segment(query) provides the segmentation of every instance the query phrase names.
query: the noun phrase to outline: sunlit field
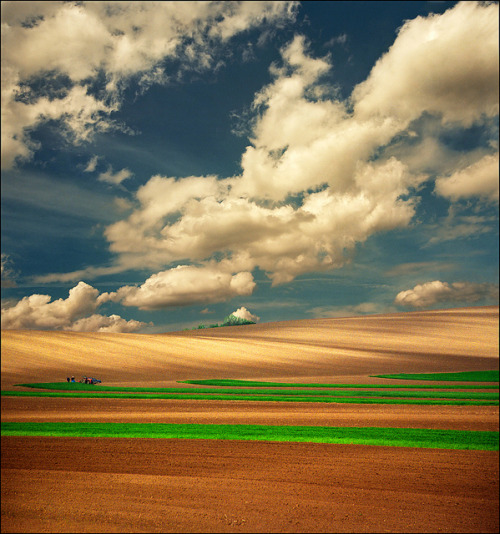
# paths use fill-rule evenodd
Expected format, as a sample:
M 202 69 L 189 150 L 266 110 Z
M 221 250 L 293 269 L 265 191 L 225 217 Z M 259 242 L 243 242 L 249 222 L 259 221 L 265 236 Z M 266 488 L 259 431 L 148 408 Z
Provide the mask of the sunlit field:
M 27 530 L 73 531 L 127 531 L 126 522 L 138 530 L 165 531 L 158 526 L 167 520 L 179 532 L 187 520 L 195 531 L 255 531 L 258 524 L 280 525 L 279 531 L 330 530 L 327 509 L 339 514 L 348 509 L 350 531 L 376 531 L 383 518 L 391 518 L 389 531 L 402 531 L 412 509 L 424 518 L 425 530 L 470 531 L 498 530 L 498 457 L 499 443 L 498 306 L 355 318 L 288 322 L 198 330 L 153 336 L 9 331 L 2 338 L 2 525 L 30 525 Z M 94 511 L 86 523 L 83 509 L 89 505 L 88 495 L 98 495 L 107 512 Z M 94 376 L 103 381 L 96 385 L 66 382 L 68 377 Z M 296 518 L 292 530 L 281 520 L 288 514 Z M 307 509 L 307 524 L 295 512 Z M 69 523 L 66 510 L 72 510 L 74 518 Z M 394 501 L 393 488 L 398 487 L 398 498 Z

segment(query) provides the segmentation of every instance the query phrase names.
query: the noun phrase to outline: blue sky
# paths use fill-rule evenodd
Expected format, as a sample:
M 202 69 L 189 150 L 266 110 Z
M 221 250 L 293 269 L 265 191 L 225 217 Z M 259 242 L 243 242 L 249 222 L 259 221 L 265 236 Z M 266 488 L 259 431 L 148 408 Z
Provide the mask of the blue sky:
M 219 323 L 230 313 L 260 322 L 498 304 L 498 3 L 467 2 L 24 2 L 2 2 L 2 328 L 155 333 Z

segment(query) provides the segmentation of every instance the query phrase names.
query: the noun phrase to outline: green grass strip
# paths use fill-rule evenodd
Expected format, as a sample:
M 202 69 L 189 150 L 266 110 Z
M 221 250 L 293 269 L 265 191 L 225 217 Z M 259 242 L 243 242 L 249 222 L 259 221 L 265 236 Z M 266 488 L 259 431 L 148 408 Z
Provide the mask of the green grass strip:
M 45 392 L 31 391 L 1 391 L 2 396 L 35 397 L 104 398 L 127 399 L 170 399 L 193 400 L 223 400 L 273 402 L 296 402 L 329 403 L 376 404 L 404 404 L 427 405 L 458 405 L 481 406 L 498 406 L 500 401 L 488 400 L 462 400 L 440 399 L 426 399 L 390 398 L 376 397 L 366 398 L 353 396 L 349 397 L 331 396 L 332 397 L 318 396 L 267 395 L 263 394 L 259 395 L 231 394 L 224 393 L 212 394 L 142 394 L 112 393 L 89 391 L 72 392 L 64 391 L 49 391 Z
M 258 389 L 221 389 L 199 388 L 158 388 L 155 392 L 159 393 L 180 394 L 221 394 L 226 395 L 230 394 L 241 395 L 294 396 L 322 396 L 335 397 L 344 396 L 355 397 L 418 398 L 424 398 L 474 400 L 499 400 L 500 391 L 488 392 L 481 391 L 477 392 L 437 391 L 398 391 L 350 390 L 346 391 L 342 390 L 297 390 L 292 389 L 288 390 L 282 389 L 278 390 Z M 69 388 L 67 383 L 22 384 L 27 387 L 69 391 L 84 391 L 93 393 L 110 392 L 127 392 L 127 388 L 115 388 L 109 389 L 105 387 L 88 385 L 84 388 Z
M 71 437 L 145 438 L 232 440 L 249 440 L 351 444 L 409 447 L 481 450 L 499 450 L 499 433 L 491 431 L 473 431 L 364 427 L 291 426 L 247 425 L 193 424 L 154 424 L 108 423 L 30 423 L 6 422 L 1 424 L 1 436 L 46 436 Z
M 429 373 L 409 374 L 405 373 L 381 375 L 374 375 L 375 377 L 382 378 L 406 380 L 417 380 L 440 381 L 458 381 L 481 382 L 499 382 L 499 370 L 491 370 L 489 371 L 474 371 L 466 372 L 444 373 Z
M 221 386 L 225 387 L 229 386 L 238 387 L 253 387 L 260 388 L 264 387 L 281 388 L 322 388 L 371 389 L 472 389 L 498 389 L 498 386 L 490 385 L 445 385 L 427 384 L 424 386 L 420 385 L 368 384 L 333 384 L 311 383 L 289 383 L 275 382 L 253 381 L 230 379 L 208 379 L 204 380 L 195 380 L 177 381 L 180 383 L 209 386 Z

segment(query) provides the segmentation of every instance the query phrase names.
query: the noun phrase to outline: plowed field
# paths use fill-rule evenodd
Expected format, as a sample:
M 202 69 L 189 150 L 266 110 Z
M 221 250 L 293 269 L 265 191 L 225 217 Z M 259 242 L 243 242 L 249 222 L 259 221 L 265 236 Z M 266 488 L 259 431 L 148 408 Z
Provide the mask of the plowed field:
M 1 532 L 499 532 L 499 452 L 307 443 L 155 439 L 23 437 L 1 437 Z M 498 308 L 487 307 L 361 319 L 327 320 L 281 324 L 239 328 L 159 336 L 107 335 L 48 332 L 2 332 L 2 389 L 17 389 L 16 382 L 64 381 L 66 376 L 79 373 L 99 376 L 106 385 L 171 386 L 178 380 L 202 378 L 228 378 L 336 383 L 388 383 L 369 375 L 391 372 L 437 372 L 498 369 Z M 497 406 L 360 405 L 190 400 L 2 397 L 2 421 L 206 423 L 396 427 L 499 431 L 499 415 Z

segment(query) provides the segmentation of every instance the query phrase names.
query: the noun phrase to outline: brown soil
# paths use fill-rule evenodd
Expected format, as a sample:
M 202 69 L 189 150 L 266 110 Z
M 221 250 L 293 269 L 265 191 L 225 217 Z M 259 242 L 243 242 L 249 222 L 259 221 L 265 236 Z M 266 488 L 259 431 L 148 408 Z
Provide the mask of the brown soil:
M 264 442 L 146 439 L 1 437 L 1 532 L 499 532 L 499 452 Z M 386 383 L 369 375 L 393 372 L 430 372 L 498 369 L 498 306 L 361 318 L 302 321 L 151 336 L 124 334 L 87 334 L 64 332 L 2 332 L 2 389 L 20 389 L 15 383 L 60 381 L 71 375 L 88 374 L 102 378 L 105 385 L 161 386 L 186 386 L 175 381 L 202 378 L 241 378 L 278 381 L 344 383 Z M 365 405 L 135 399 L 2 398 L 1 421 L 45 421 L 217 423 L 355 426 L 382 426 L 499 431 L 499 407 Z
M 45 438 L 2 437 L 2 532 L 498 532 L 498 454 L 492 452 L 289 443 L 187 440 Z
M 95 422 L 237 424 L 293 425 L 422 428 L 466 430 L 499 431 L 499 406 L 439 406 L 393 405 L 324 404 L 265 402 L 138 399 L 58 398 L 18 397 L 3 397 L 1 407 L 1 420 L 24 422 Z

